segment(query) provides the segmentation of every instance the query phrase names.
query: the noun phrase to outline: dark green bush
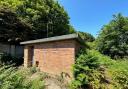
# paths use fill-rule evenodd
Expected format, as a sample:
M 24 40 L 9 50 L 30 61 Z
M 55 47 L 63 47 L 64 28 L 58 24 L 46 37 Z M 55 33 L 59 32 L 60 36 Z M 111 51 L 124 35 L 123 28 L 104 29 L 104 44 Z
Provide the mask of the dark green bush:
M 75 81 L 73 81 L 72 85 L 71 85 L 73 89 L 78 89 L 78 88 L 82 89 L 80 88 L 85 89 L 89 89 L 91 87 L 96 87 L 99 85 L 95 86 L 91 86 L 95 84 L 95 85 L 100 82 L 100 79 L 102 76 L 100 72 L 98 72 L 98 70 L 100 67 L 99 60 L 98 62 L 98 57 L 96 56 L 94 56 L 88 52 L 86 54 L 86 51 L 80 51 L 81 55 L 79 55 L 76 61 L 76 64 L 74 66 L 74 71 Z

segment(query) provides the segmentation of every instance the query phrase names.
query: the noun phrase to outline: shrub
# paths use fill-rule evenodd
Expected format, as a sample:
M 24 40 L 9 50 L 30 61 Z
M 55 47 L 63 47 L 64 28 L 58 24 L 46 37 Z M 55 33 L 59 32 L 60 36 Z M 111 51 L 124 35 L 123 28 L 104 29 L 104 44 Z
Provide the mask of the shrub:
M 18 69 L 14 67 L 10 66 L 4 66 L 0 67 L 0 89 L 44 89 L 45 85 L 44 87 L 44 80 L 43 82 L 42 77 L 39 76 L 35 78 L 31 78 L 30 69 Z
M 102 55 L 98 51 L 94 50 L 88 50 L 86 51 L 84 50 L 80 51 L 80 54 L 78 54 L 75 65 L 74 66 L 74 73 L 75 79 L 71 84 L 70 88 L 73 89 L 128 89 L 128 77 L 127 79 L 128 73 L 128 63 L 127 59 L 125 60 L 112 60 L 110 57 Z
M 76 64 L 74 66 L 74 71 L 75 81 L 73 81 L 73 83 L 71 85 L 73 89 L 77 89 L 79 88 L 86 89 L 84 88 L 89 89 L 91 87 L 95 87 L 99 86 L 96 84 L 100 82 L 100 77 L 101 79 L 102 75 L 99 71 L 98 73 L 98 70 L 100 67 L 99 63 L 98 58 L 97 56 L 94 56 L 88 52 L 86 54 L 86 51 L 83 51 L 83 54 L 81 51 L 81 55 L 79 55 L 76 61 Z

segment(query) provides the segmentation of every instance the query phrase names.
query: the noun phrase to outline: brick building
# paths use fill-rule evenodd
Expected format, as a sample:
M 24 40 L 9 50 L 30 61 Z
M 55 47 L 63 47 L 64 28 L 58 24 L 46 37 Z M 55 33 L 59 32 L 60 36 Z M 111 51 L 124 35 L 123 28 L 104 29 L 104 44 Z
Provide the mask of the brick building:
M 42 71 L 52 74 L 58 75 L 62 73 L 66 73 L 67 74 L 71 77 L 72 77 L 72 66 L 75 62 L 75 56 L 81 46 L 82 39 L 76 34 L 68 34 L 70 35 L 65 35 L 53 37 L 41 39 L 29 41 L 23 42 L 20 43 L 23 45 L 24 45 L 24 66 L 26 67 L 35 66 L 39 68 Z

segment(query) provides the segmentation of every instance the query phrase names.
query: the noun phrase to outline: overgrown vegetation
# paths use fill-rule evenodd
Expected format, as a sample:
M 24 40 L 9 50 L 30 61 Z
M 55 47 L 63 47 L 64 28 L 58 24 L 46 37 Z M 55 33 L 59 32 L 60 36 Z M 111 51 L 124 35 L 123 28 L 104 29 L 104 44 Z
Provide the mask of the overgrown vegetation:
M 104 26 L 101 31 L 98 37 L 97 39 L 96 37 L 96 41 L 86 43 L 88 44 L 90 49 L 82 49 L 78 55 L 76 59 L 76 62 L 74 66 L 74 76 L 75 78 L 73 82 L 72 80 L 71 86 L 70 84 L 71 89 L 128 89 L 128 65 L 128 27 L 128 18 L 123 16 L 120 14 L 116 15 L 115 15 L 113 20 L 111 20 L 109 24 Z M 114 60 L 115 59 L 117 60 Z
M 109 57 L 105 56 L 101 54 L 97 51 L 93 50 L 87 50 L 87 52 L 84 51 L 84 52 L 77 57 L 76 64 L 74 66 L 74 71 L 75 79 L 72 83 L 71 85 L 71 89 L 127 89 L 128 87 L 128 77 L 127 79 L 128 73 L 128 69 L 127 64 L 128 66 L 128 60 L 118 61 L 114 60 Z
M 75 79 L 71 84 L 71 89 L 128 89 L 128 65 L 127 67 L 128 63 L 128 40 L 128 18 L 123 16 L 120 14 L 116 15 L 115 15 L 113 20 L 107 25 L 104 26 L 101 31 L 98 37 L 95 42 L 90 42 L 86 43 L 90 46 L 90 49 L 80 51 L 80 52 L 76 60 L 76 62 L 74 66 L 74 73 Z M 99 50 L 95 50 L 95 48 L 97 49 Z M 105 56 L 106 55 L 108 56 Z M 117 60 L 114 60 L 115 59 Z
M 77 56 L 76 62 L 74 65 L 74 75 L 75 79 L 71 82 L 70 88 L 75 89 L 128 89 L 128 17 L 125 17 L 120 14 L 116 15 L 115 15 L 113 20 L 111 20 L 109 24 L 103 26 L 103 27 L 99 35 L 96 39 L 90 34 L 82 32 L 78 32 L 79 34 L 83 39 L 90 47 L 90 49 L 84 50 L 86 49 L 81 50 L 79 54 Z M 57 1 L 53 0 L 0 0 L 0 42 L 7 42 L 10 44 L 17 44 L 21 41 L 42 38 L 72 33 L 76 32 L 74 28 L 70 25 L 69 18 L 68 14 L 67 13 L 64 9 Z M 38 73 L 37 72 L 36 68 L 31 68 L 29 69 L 17 68 L 13 66 L 20 66 L 23 62 L 22 58 L 12 57 L 11 55 L 5 54 L 1 56 L 0 61 L 0 89 L 43 89 L 45 88 L 44 81 L 44 77 L 46 77 L 47 76 L 39 73 L 37 76 L 31 76 L 36 73 Z M 62 78 L 58 78 L 58 79 L 61 83 Z
M 96 42 L 97 44 L 97 49 L 102 53 L 106 55 L 110 56 L 110 57 L 115 59 L 127 57 L 128 55 L 128 17 L 125 17 L 120 14 L 116 15 L 115 14 L 113 20 L 111 20 L 109 24 L 105 25 L 102 29 L 98 37 Z
M 18 68 L 18 69 L 14 67 L 8 66 L 1 66 L 0 69 L 0 89 L 44 89 L 45 87 L 43 77 L 43 75 L 38 75 L 38 76 L 34 78 L 35 77 L 31 77 L 33 73 L 32 73 L 30 69 L 28 69 Z
M 0 66 L 0 89 L 50 89 L 48 88 L 49 86 L 54 88 L 54 87 L 58 86 L 56 87 L 59 87 L 61 89 L 68 89 L 68 85 L 66 81 L 60 76 L 56 76 L 54 75 L 53 77 L 53 75 L 42 72 L 39 71 L 38 68 L 34 67 L 29 68 L 19 67 L 18 68 L 11 66 Z M 55 86 L 52 85 L 57 85 Z

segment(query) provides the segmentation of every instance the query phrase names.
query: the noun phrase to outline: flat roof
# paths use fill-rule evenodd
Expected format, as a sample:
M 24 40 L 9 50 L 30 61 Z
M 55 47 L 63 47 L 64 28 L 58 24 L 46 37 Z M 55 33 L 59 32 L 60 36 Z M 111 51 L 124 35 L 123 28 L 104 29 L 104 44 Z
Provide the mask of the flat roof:
M 82 40 L 78 34 L 69 34 L 67 35 L 58 36 L 46 38 L 34 40 L 26 41 L 19 43 L 22 45 L 31 44 L 42 43 L 49 42 L 62 40 L 73 39 L 79 39 L 77 40 L 81 42 Z

